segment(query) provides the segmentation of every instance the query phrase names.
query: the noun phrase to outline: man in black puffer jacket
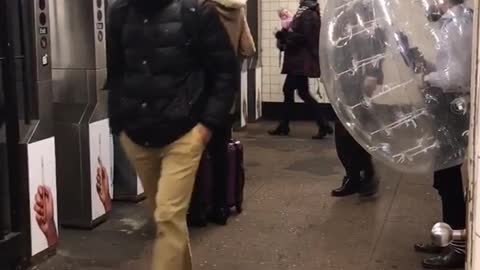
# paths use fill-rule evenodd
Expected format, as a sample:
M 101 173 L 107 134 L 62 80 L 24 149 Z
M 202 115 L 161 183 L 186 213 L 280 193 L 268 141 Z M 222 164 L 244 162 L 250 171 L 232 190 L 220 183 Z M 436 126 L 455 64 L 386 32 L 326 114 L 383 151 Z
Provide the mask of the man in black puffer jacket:
M 158 231 L 154 249 L 152 270 L 191 270 L 191 263 L 186 216 L 196 173 L 203 151 L 211 136 L 211 130 L 224 126 L 230 109 L 233 104 L 235 86 L 239 81 L 239 73 L 236 56 L 215 9 L 199 0 L 117 0 L 110 8 L 107 45 L 108 65 L 109 113 L 112 131 L 119 136 L 126 153 L 136 169 L 143 183 L 147 197 L 153 209 Z

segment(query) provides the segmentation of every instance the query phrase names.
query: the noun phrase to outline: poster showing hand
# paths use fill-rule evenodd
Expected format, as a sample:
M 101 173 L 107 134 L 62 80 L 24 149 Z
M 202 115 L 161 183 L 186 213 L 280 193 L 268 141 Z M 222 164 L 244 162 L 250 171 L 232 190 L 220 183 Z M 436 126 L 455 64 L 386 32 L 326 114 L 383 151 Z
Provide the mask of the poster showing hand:
M 89 127 L 90 151 L 91 188 L 92 221 L 111 211 L 112 207 L 113 185 L 111 172 L 112 172 L 113 159 L 111 150 L 112 138 L 110 135 L 110 131 L 108 119 L 92 123 Z
M 44 235 L 47 241 L 47 245 L 50 247 L 57 243 L 58 239 L 58 235 L 57 231 L 56 224 L 54 217 L 55 210 L 54 209 L 54 199 L 50 187 L 46 186 L 39 186 L 36 193 L 35 197 L 34 210 L 36 217 L 37 224 Z
M 104 207 L 106 212 L 109 212 L 111 209 L 111 204 L 110 187 L 109 174 L 107 170 L 103 164 L 101 159 L 99 156 L 98 161 L 97 171 L 96 182 L 96 187 L 98 195 Z
M 56 175 L 55 143 L 54 138 L 51 138 L 28 145 L 29 182 L 30 204 L 30 214 L 31 236 L 32 256 L 34 256 L 50 247 L 54 246 L 58 241 L 59 236 L 58 231 Z

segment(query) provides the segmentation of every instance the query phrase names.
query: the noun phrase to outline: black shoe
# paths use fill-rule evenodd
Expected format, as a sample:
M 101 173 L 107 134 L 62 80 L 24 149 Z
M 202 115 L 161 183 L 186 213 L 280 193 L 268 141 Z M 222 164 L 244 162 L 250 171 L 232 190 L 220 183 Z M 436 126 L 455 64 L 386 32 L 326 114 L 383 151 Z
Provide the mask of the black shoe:
M 267 132 L 271 135 L 274 136 L 288 136 L 290 131 L 291 130 L 287 127 L 281 125 L 275 129 Z
M 435 257 L 424 259 L 422 263 L 422 266 L 427 269 L 456 269 L 460 268 L 460 269 L 464 268 L 465 264 L 465 254 L 463 254 L 456 252 L 452 248 L 452 250 L 444 255 L 440 255 Z
M 364 179 L 360 182 L 360 186 L 358 191 L 360 196 L 365 197 L 369 197 L 374 195 L 378 192 L 379 186 L 379 180 L 375 177 L 371 177 L 373 178 Z
M 342 183 L 341 187 L 340 187 L 336 189 L 332 190 L 331 195 L 334 197 L 343 197 L 351 195 L 357 193 L 359 185 L 358 184 L 359 181 L 357 179 L 353 179 L 349 177 L 345 177 Z
M 419 243 L 414 245 L 414 250 L 417 252 L 431 254 L 441 254 L 444 250 L 446 248 L 443 248 L 433 244 L 434 243 L 425 243 L 427 244 L 421 243 Z
M 230 215 L 230 213 L 228 209 L 222 208 L 223 209 L 219 209 L 212 211 L 208 218 L 210 222 L 212 222 L 218 225 L 224 226 L 227 225 L 227 221 Z
M 196 228 L 206 227 L 208 224 L 207 218 L 202 216 L 203 217 L 197 216 L 187 215 L 187 225 L 190 227 L 198 227 Z
M 323 129 L 320 129 L 316 135 L 312 136 L 312 139 L 316 140 L 320 140 L 325 138 L 327 134 L 327 131 Z
M 330 135 L 333 134 L 334 131 L 332 127 L 328 124 L 326 124 L 325 129 L 326 132 L 328 132 L 326 133 Z

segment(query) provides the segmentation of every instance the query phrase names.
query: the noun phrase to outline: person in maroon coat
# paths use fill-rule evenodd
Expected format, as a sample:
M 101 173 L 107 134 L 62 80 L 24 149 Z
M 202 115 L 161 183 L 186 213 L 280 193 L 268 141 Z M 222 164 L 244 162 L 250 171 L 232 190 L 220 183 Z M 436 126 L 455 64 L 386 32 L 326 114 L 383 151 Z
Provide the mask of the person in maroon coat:
M 283 89 L 284 97 L 283 119 L 277 128 L 269 132 L 272 135 L 287 136 L 290 131 L 289 126 L 291 111 L 294 101 L 294 93 L 296 89 L 299 95 L 305 103 L 309 105 L 317 120 L 317 124 L 319 129 L 318 134 L 313 137 L 315 139 L 321 139 L 333 131 L 324 118 L 319 110 L 317 101 L 310 94 L 309 89 L 308 78 L 319 78 L 321 74 L 319 60 L 319 37 L 321 22 L 319 5 L 316 0 L 300 0 L 300 6 L 292 21 L 290 28 L 282 30 L 276 33 L 277 42 L 279 49 L 284 50 L 284 61 L 282 70 L 282 74 L 287 74 Z

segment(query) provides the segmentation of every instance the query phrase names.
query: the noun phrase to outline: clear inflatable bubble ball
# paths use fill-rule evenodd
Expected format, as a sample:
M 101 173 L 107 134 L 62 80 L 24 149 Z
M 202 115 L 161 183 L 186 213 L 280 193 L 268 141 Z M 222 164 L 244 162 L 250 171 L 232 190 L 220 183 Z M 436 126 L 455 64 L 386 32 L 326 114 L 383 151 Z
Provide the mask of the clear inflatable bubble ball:
M 466 156 L 468 140 L 470 99 L 470 87 L 473 11 L 465 5 L 452 0 L 329 0 L 323 12 L 320 46 L 320 57 L 322 72 L 322 79 L 330 101 L 339 119 L 356 140 L 377 159 L 398 170 L 409 172 L 429 172 L 461 164 Z

